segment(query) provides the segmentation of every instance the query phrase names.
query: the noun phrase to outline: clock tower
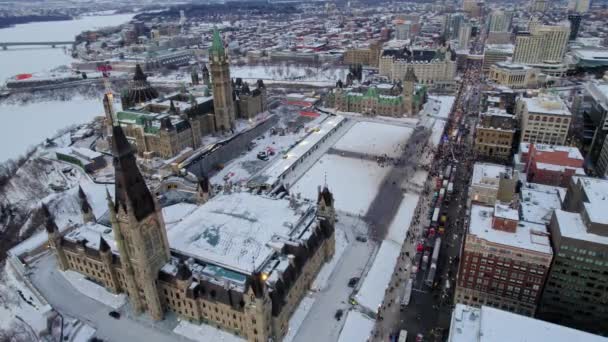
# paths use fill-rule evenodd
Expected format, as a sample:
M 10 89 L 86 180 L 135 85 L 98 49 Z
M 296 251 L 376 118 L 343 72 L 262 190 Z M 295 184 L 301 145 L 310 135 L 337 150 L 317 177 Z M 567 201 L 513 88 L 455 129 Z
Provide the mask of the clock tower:
M 215 115 L 215 125 L 217 131 L 225 132 L 234 128 L 235 112 L 232 87 L 230 75 L 228 57 L 224 48 L 223 42 L 217 29 L 213 31 L 213 38 L 212 45 L 209 51 L 209 57 L 212 80 L 213 100 Z

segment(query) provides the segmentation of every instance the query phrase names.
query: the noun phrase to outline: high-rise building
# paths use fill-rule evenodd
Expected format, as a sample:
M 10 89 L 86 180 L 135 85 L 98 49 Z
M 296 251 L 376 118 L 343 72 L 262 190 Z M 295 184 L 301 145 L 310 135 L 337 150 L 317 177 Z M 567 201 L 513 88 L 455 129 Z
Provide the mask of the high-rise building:
M 211 47 L 209 51 L 210 66 L 212 79 L 213 99 L 216 123 L 216 130 L 225 132 L 230 130 L 234 127 L 235 117 L 235 112 L 230 74 L 228 57 L 221 37 L 216 28 L 213 34 L 213 38 Z
M 468 49 L 469 43 L 471 36 L 472 31 L 472 27 L 471 23 L 466 22 L 468 23 L 464 23 L 460 26 L 458 38 L 458 45 L 459 49 L 464 50 Z
M 573 177 L 567 190 L 562 208 L 554 211 L 549 227 L 555 255 L 550 272 L 547 279 L 538 313 L 539 318 L 574 328 L 604 335 L 608 334 L 608 309 L 606 305 L 608 294 L 606 287 L 608 283 L 608 218 L 607 214 L 608 202 L 608 181 L 596 178 L 580 177 Z
M 589 11 L 590 5 L 590 0 L 569 0 L 568 7 L 569 10 L 574 12 L 581 13 L 585 13 Z
M 512 12 L 505 12 L 501 10 L 494 10 L 490 15 L 488 27 L 488 32 L 505 32 L 509 31 L 511 24 L 512 16 Z
M 481 15 L 481 13 L 483 6 L 483 0 L 463 0 L 463 10 L 473 17 L 477 17 Z
M 502 62 L 513 56 L 514 48 L 514 44 L 486 44 L 484 51 L 484 58 L 482 66 L 482 70 L 484 73 L 488 73 L 492 65 L 498 62 Z
M 568 17 L 568 21 L 570 22 L 570 26 L 571 32 L 570 30 L 569 40 L 571 41 L 576 40 L 580 27 L 581 22 L 583 17 L 579 14 L 574 13 L 576 14 L 569 14 Z
M 521 142 L 538 143 L 554 145 L 565 145 L 571 122 L 571 112 L 563 101 L 556 95 L 549 95 L 545 94 L 532 98 L 518 98 L 516 113 L 521 123 Z
M 524 32 L 517 35 L 516 40 L 513 58 L 514 63 L 535 64 L 549 62 L 562 62 L 566 52 L 567 44 L 570 34 L 570 25 L 566 22 L 559 25 L 542 25 L 532 22 L 530 25 L 530 32 Z
M 444 36 L 446 40 L 457 39 L 460 31 L 460 27 L 465 20 L 465 16 L 461 13 L 450 13 L 445 15 L 444 32 Z
M 530 10 L 536 12 L 544 12 L 548 10 L 549 8 L 550 1 L 548 0 L 531 0 L 530 5 Z

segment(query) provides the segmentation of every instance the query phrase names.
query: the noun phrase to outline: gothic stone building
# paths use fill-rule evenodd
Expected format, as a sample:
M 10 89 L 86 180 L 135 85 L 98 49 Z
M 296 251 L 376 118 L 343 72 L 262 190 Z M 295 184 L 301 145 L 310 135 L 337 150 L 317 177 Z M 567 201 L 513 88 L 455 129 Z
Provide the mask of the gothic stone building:
M 334 107 L 337 111 L 362 113 L 368 115 L 376 115 L 398 117 L 416 115 L 422 107 L 426 98 L 426 88 L 423 86 L 416 88 L 417 79 L 413 69 L 409 68 L 404 78 L 403 85 L 399 83 L 356 87 L 344 88 L 342 82 L 338 81 L 336 88 L 330 93 L 327 99 L 329 105 Z
M 135 313 L 145 313 L 155 320 L 162 320 L 166 311 L 171 311 L 190 321 L 213 325 L 244 337 L 249 341 L 280 341 L 287 332 L 289 319 L 308 289 L 323 264 L 333 256 L 335 247 L 334 227 L 335 223 L 334 199 L 327 187 L 320 191 L 317 202 L 268 198 L 248 193 L 225 193 L 209 198 L 209 186 L 199 186 L 198 191 L 204 192 L 204 204 L 196 207 L 177 223 L 166 223 L 156 199 L 150 192 L 137 166 L 133 152 L 120 125 L 113 128 L 113 149 L 116 181 L 114 198 L 107 194 L 111 228 L 92 217 L 86 196 L 80 195 L 85 224 L 65 230 L 69 233 L 61 234 L 47 210 L 46 225 L 50 246 L 57 256 L 59 268 L 79 272 L 113 292 L 126 294 Z
M 213 42 L 209 52 L 211 73 L 204 64 L 202 68 L 202 78 L 204 85 L 200 83 L 197 69 L 191 70 L 192 87 L 188 88 L 184 87 L 176 93 L 159 96 L 158 91 L 151 86 L 141 68 L 138 64 L 135 74 L 129 86 L 121 95 L 123 110 L 114 114 L 108 99 L 104 99 L 108 130 L 107 136 L 111 136 L 111 127 L 116 120 L 125 128 L 125 132 L 129 138 L 137 147 L 137 152 L 144 156 L 159 156 L 168 160 L 187 148 L 197 149 L 201 142 L 201 138 L 209 134 L 228 132 L 234 128 L 236 118 L 249 119 L 267 110 L 266 88 L 260 79 L 257 83 L 257 87 L 250 89 L 249 85 L 241 81 L 236 84 L 231 80 L 228 59 L 219 33 L 216 29 L 213 36 Z

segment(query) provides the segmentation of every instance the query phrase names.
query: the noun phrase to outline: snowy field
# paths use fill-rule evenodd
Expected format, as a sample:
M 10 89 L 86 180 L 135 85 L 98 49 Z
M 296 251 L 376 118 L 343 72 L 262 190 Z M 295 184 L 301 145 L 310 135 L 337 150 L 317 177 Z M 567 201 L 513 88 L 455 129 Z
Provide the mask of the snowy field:
M 363 121 L 355 124 L 338 142 L 334 147 L 339 150 L 361 153 L 378 156 L 386 154 L 390 157 L 395 157 L 399 156 L 403 146 L 407 141 L 413 131 L 413 128 Z
M 384 298 L 385 292 L 388 287 L 396 265 L 401 249 L 401 245 L 389 240 L 384 240 L 380 247 L 372 265 L 367 274 L 358 292 L 355 297 L 359 304 L 372 312 L 376 313 Z
M 393 241 L 401 246 L 404 242 L 408 231 L 419 199 L 418 195 L 406 193 L 389 227 L 389 230 L 385 240 Z
M 369 161 L 349 158 L 326 154 L 309 169 L 304 175 L 290 190 L 294 193 L 301 193 L 303 197 L 316 200 L 317 196 L 318 186 L 326 183 L 334 194 L 336 209 L 357 215 L 359 214 L 364 215 L 375 196 L 382 181 L 389 171 L 389 168 L 381 168 L 377 163 Z
M 244 342 L 247 340 L 219 329 L 207 324 L 196 324 L 183 320 L 182 319 L 172 332 L 185 337 L 193 341 L 202 342 L 207 342 L 211 341 L 218 342 Z
M 117 309 L 126 303 L 126 296 L 123 294 L 114 294 L 110 292 L 103 287 L 88 280 L 81 274 L 70 270 L 68 270 L 61 273 L 70 284 L 81 293 L 93 299 L 114 309 Z
M 357 311 L 349 311 L 347 315 L 345 323 L 340 335 L 338 342 L 367 342 L 369 338 L 374 327 L 375 321 L 365 316 L 361 313 Z

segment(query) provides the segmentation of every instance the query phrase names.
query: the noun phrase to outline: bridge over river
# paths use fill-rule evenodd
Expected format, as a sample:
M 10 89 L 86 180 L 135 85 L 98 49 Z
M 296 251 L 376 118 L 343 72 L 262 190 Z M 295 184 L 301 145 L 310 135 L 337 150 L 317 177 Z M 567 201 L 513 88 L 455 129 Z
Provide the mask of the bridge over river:
M 74 45 L 76 41 L 32 41 L 28 42 L 0 42 L 0 46 L 3 50 L 7 50 L 9 46 L 50 46 L 54 48 L 55 47 L 59 45 Z

